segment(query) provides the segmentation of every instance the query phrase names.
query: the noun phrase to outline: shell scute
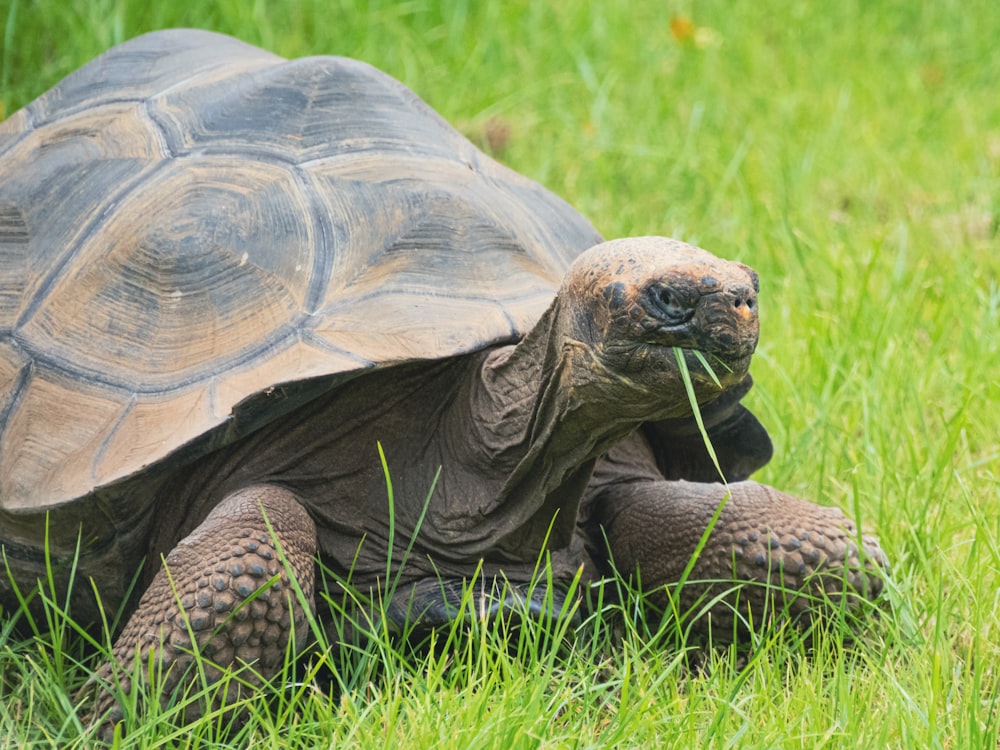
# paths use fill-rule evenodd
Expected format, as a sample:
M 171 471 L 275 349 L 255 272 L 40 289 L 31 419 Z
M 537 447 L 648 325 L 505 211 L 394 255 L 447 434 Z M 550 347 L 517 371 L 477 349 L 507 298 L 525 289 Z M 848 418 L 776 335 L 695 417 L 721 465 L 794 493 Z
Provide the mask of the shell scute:
M 87 497 L 108 517 L 135 519 L 148 511 L 120 504 L 115 490 L 154 466 L 179 465 L 239 438 L 361 371 L 414 360 L 456 356 L 523 335 L 548 305 L 570 260 L 601 238 L 585 219 L 549 191 L 487 158 L 403 85 L 363 63 L 325 56 L 289 61 L 229 38 L 183 29 L 150 34 L 113 48 L 0 125 L 0 511 L 6 518 L 63 507 Z M 10 543 L 37 544 L 28 532 Z

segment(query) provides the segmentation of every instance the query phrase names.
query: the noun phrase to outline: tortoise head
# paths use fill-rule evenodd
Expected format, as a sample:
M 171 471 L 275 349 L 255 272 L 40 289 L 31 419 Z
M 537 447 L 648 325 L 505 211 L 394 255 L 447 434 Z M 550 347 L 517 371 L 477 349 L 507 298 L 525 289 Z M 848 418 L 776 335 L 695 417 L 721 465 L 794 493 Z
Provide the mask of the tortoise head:
M 757 306 L 758 274 L 743 264 L 723 260 L 702 249 L 663 237 L 640 237 L 612 241 L 595 246 L 578 257 L 565 277 L 560 296 L 569 312 L 570 337 L 589 349 L 598 367 L 617 380 L 646 391 L 660 392 L 663 399 L 673 400 L 677 394 L 669 387 L 681 381 L 675 348 L 682 350 L 701 402 L 721 392 L 695 351 L 699 351 L 725 389 L 745 378 L 759 333 Z

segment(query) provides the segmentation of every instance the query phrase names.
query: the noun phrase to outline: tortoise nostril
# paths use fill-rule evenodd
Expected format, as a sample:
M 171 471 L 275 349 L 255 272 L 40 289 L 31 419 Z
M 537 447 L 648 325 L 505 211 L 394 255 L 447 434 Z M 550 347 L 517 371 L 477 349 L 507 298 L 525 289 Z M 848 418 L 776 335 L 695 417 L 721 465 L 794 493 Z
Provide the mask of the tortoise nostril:
M 738 310 L 744 308 L 751 312 L 755 311 L 756 305 L 756 297 L 753 292 L 746 288 L 739 288 L 732 291 L 733 307 Z

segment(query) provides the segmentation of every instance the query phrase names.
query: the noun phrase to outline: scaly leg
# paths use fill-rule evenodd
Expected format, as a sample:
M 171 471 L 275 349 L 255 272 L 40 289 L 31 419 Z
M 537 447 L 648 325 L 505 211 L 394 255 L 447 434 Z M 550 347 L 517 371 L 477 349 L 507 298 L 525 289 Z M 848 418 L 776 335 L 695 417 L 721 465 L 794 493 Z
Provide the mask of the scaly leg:
M 848 594 L 847 606 L 860 597 L 875 599 L 882 590 L 888 562 L 874 537 L 859 535 L 855 526 L 839 509 L 818 506 L 792 497 L 767 486 L 747 481 L 727 485 L 731 493 L 679 596 L 682 612 L 724 593 L 697 627 L 705 631 L 710 623 L 713 636 L 720 640 L 769 620 L 775 613 L 809 617 Z M 625 576 L 638 571 L 643 591 L 651 591 L 679 581 L 712 517 L 728 492 L 726 485 L 680 481 L 634 481 L 605 485 L 593 505 L 605 532 L 616 569 Z
M 114 662 L 104 665 L 95 676 L 102 684 L 114 686 L 117 679 L 126 692 L 131 688 L 130 678 L 137 653 L 143 666 L 153 656 L 163 677 L 163 696 L 169 696 L 181 681 L 199 653 L 204 658 L 203 665 L 208 681 L 218 680 L 227 668 L 249 664 L 253 667 L 231 683 L 226 695 L 215 700 L 225 706 L 237 700 L 240 684 L 271 678 L 281 668 L 294 626 L 295 644 L 302 645 L 309 632 L 301 601 L 287 579 L 286 560 L 311 608 L 313 595 L 316 531 L 312 520 L 290 490 L 266 485 L 245 488 L 226 497 L 190 535 L 180 541 L 166 557 L 165 566 L 156 575 L 113 646 Z M 106 731 L 123 716 L 110 691 L 100 690 L 94 715 L 110 714 L 104 719 Z

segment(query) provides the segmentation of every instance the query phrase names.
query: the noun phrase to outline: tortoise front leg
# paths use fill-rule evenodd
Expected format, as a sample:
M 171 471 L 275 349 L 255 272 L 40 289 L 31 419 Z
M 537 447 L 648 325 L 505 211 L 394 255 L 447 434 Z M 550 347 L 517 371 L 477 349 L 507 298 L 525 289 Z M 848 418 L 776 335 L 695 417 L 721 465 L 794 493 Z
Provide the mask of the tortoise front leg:
M 95 678 L 105 687 L 98 694 L 95 715 L 105 715 L 105 732 L 123 717 L 111 691 L 118 683 L 128 693 L 137 653 L 144 672 L 151 656 L 163 678 L 163 695 L 168 698 L 200 654 L 207 679 L 216 682 L 227 668 L 251 664 L 215 703 L 227 706 L 237 700 L 240 683 L 249 684 L 274 676 L 281 667 L 294 626 L 295 644 L 302 644 L 309 628 L 300 599 L 288 580 L 286 562 L 312 608 L 316 543 L 316 526 L 292 492 L 279 487 L 263 485 L 246 488 L 227 496 L 190 535 L 172 549 L 113 646 L 114 661 L 100 668 Z M 189 719 L 200 712 L 198 708 L 187 713 Z
M 858 534 L 855 526 L 839 509 L 823 507 L 791 497 L 765 485 L 747 481 L 728 485 L 674 481 L 641 480 L 604 485 L 593 506 L 605 533 L 615 568 L 625 576 L 637 571 L 643 591 L 654 592 L 680 580 L 719 504 L 726 501 L 703 549 L 692 568 L 678 600 L 683 612 L 694 606 L 695 613 L 721 595 L 696 627 L 703 631 L 710 626 L 714 637 L 723 640 L 749 626 L 769 621 L 774 613 L 810 617 L 847 596 L 848 607 L 860 597 L 874 599 L 880 594 L 887 565 L 885 556 L 874 538 Z

